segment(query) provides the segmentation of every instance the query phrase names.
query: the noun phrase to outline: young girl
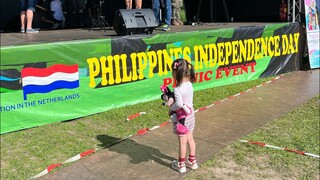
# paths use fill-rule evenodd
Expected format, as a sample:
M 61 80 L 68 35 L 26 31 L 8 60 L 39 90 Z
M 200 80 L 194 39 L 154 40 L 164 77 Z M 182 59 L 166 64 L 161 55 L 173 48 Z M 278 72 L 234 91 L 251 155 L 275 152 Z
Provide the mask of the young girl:
M 195 118 L 193 106 L 193 88 L 192 84 L 195 80 L 195 74 L 193 65 L 184 59 L 176 59 L 172 64 L 172 75 L 176 82 L 176 86 L 173 91 L 174 91 L 175 102 L 169 107 L 169 114 L 172 114 L 172 111 L 176 111 L 181 108 L 185 105 L 191 109 L 191 113 L 187 115 L 185 119 L 184 126 L 188 129 L 188 133 L 183 135 L 178 135 L 176 131 L 176 127 L 178 120 L 172 116 L 173 125 L 174 133 L 177 134 L 179 142 L 179 159 L 172 162 L 172 168 L 176 170 L 181 173 L 186 172 L 186 165 L 192 169 L 197 169 L 198 167 L 195 156 L 196 145 L 193 136 L 193 132 L 195 125 Z M 189 156 L 186 160 L 187 144 L 189 149 Z

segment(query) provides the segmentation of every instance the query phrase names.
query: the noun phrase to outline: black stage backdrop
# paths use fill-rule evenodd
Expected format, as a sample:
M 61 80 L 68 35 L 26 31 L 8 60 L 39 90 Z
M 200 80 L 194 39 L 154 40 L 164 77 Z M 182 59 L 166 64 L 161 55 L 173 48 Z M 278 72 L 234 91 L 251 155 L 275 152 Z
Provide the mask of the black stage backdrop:
M 20 24 L 19 13 L 20 15 L 20 1 L 18 0 L 0 0 L 0 30 L 12 29 L 19 30 L 15 27 L 17 27 L 17 23 Z
M 281 0 L 270 1 L 262 0 L 225 0 L 226 5 L 228 10 L 229 17 L 233 17 L 233 21 L 238 22 L 279 22 L 279 9 Z M 0 25 L 0 29 L 3 31 L 19 31 L 20 27 L 19 13 L 20 7 L 20 0 L 0 0 L 0 16 L 1 20 Z M 224 22 L 228 21 L 225 11 L 223 7 L 223 0 L 202 0 L 202 4 L 199 9 L 199 18 L 200 22 Z M 103 0 L 103 9 L 105 17 L 108 23 L 112 25 L 113 20 L 116 9 L 124 9 L 125 5 L 124 0 Z M 198 5 L 200 0 L 184 0 L 184 4 L 185 4 L 187 21 L 194 21 L 194 18 L 197 14 Z M 42 15 L 39 9 L 37 9 L 34 19 L 34 27 L 44 28 L 44 26 L 40 19 Z M 152 8 L 152 0 L 143 0 L 143 8 Z M 72 21 L 68 21 L 68 14 L 67 16 L 67 25 L 73 23 Z M 99 3 L 99 0 L 94 0 L 98 3 Z M 39 0 L 40 4 L 43 0 Z M 88 20 L 84 21 L 88 23 Z M 67 0 L 62 0 L 63 2 Z
M 201 3 L 199 14 L 199 18 L 200 22 L 224 22 L 228 21 L 226 17 L 226 13 L 223 6 L 223 1 L 225 1 L 228 10 L 229 18 L 233 17 L 233 21 L 238 22 L 280 22 L 279 16 L 279 12 L 281 0 L 275 0 L 269 1 L 265 0 L 202 0 L 202 5 Z M 188 21 L 193 21 L 191 13 L 196 16 L 199 0 L 185 0 L 185 4 L 187 12 Z M 210 10 L 212 10 L 213 17 L 210 16 Z

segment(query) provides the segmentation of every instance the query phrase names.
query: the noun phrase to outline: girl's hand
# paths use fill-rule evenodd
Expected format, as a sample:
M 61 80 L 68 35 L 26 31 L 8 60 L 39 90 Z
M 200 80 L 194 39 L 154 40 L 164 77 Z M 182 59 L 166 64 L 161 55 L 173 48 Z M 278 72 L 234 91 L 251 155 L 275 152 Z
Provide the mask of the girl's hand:
M 171 120 L 173 123 L 177 123 L 178 121 L 177 117 L 177 113 L 176 113 L 172 111 L 171 115 L 169 116 L 171 116 Z
M 169 108 L 172 104 L 173 106 L 174 101 L 173 98 L 169 98 L 167 102 L 166 103 Z

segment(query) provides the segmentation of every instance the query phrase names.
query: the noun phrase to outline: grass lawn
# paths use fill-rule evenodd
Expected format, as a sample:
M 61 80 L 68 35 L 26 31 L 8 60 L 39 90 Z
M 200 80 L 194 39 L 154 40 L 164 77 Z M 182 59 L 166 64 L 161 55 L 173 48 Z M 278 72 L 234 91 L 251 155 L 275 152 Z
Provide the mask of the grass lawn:
M 1 179 L 25 179 L 33 176 L 41 172 L 49 165 L 62 162 L 78 154 L 93 148 L 110 146 L 120 139 L 125 139 L 130 135 L 134 134 L 140 129 L 153 127 L 169 120 L 166 113 L 166 108 L 161 105 L 160 93 L 159 100 L 152 101 L 116 109 L 70 121 L 51 124 L 16 132 L 1 135 Z M 272 78 L 265 78 L 257 80 L 204 90 L 195 92 L 194 105 L 196 109 L 246 90 L 267 81 Z M 294 138 L 293 140 L 300 140 L 293 144 L 295 149 L 302 149 L 311 153 L 315 153 L 319 152 L 319 145 L 318 140 L 320 138 L 313 133 L 307 136 Z M 262 139 L 252 137 L 252 140 L 263 141 L 276 145 L 290 147 L 290 135 L 283 140 L 279 140 L 278 145 L 276 139 L 270 138 L 272 141 L 262 135 Z M 238 149 L 248 148 L 253 150 L 249 157 L 253 160 L 255 154 L 265 151 L 263 148 L 248 144 L 236 143 Z M 296 158 L 307 158 L 300 155 L 294 155 L 287 152 L 277 152 L 273 155 L 261 156 L 263 158 L 276 156 L 272 163 L 278 163 L 283 160 L 277 158 L 278 154 L 284 153 L 283 156 L 292 156 L 292 161 Z M 238 157 L 236 163 L 246 164 L 248 155 L 244 153 L 239 153 L 232 156 Z M 127 123 L 126 118 L 131 115 L 143 111 L 148 113 L 139 117 L 139 119 Z M 101 140 L 100 134 L 105 134 L 113 138 Z M 202 169 L 220 161 L 214 160 L 208 165 L 204 164 L 199 173 Z M 313 143 L 318 143 L 317 146 L 309 145 L 310 137 L 314 138 Z M 300 148 L 300 145 L 310 146 L 310 148 Z M 312 124 L 313 127 L 319 129 L 319 125 Z M 308 141 L 303 140 L 307 137 Z M 285 141 L 287 144 L 280 143 Z M 296 114 L 291 117 L 295 118 Z M 309 129 L 305 129 L 310 133 Z
M 235 142 L 222 150 L 209 160 L 202 164 L 198 170 L 193 171 L 184 178 L 184 180 L 189 180 L 199 179 L 203 180 L 210 179 L 271 179 L 294 179 L 317 180 L 320 178 L 319 173 L 319 158 L 316 158 L 286 151 L 240 142 Z M 299 150 L 308 153 L 320 155 L 319 113 L 319 95 L 308 102 L 286 114 L 254 132 L 241 139 L 256 141 L 283 148 L 287 148 L 293 150 Z

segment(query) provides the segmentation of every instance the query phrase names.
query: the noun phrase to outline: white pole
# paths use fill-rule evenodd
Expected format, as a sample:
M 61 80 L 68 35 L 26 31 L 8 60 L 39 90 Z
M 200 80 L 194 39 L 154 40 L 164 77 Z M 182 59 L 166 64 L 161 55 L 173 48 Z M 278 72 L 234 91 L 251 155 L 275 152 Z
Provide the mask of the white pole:
M 295 13 L 296 15 L 295 11 L 295 7 L 296 3 L 295 0 L 293 0 L 293 11 L 292 15 L 293 13 L 293 18 L 292 22 L 295 22 L 295 16 L 296 18 Z

